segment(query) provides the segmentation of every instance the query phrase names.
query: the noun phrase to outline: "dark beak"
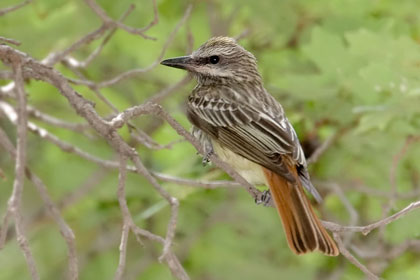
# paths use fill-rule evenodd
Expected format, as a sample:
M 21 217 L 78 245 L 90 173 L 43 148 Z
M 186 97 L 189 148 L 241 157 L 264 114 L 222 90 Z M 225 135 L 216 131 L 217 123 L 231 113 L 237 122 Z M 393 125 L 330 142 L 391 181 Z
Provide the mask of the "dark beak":
M 181 56 L 183 57 L 178 57 L 164 60 L 160 63 L 163 65 L 176 68 L 184 69 L 188 70 L 193 63 L 195 61 L 189 56 Z

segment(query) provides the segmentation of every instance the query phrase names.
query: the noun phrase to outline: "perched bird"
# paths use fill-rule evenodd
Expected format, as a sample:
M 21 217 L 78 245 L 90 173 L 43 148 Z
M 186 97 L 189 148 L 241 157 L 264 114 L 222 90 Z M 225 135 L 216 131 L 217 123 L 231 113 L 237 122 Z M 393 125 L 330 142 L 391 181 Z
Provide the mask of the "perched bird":
M 193 132 L 203 143 L 207 153 L 216 153 L 221 159 L 229 164 L 250 183 L 258 185 L 267 184 L 281 218 L 290 249 L 297 254 L 303 254 L 317 250 L 329 256 L 337 256 L 339 252 L 336 245 L 315 214 L 305 193 L 304 188 L 320 202 L 321 197 L 311 183 L 304 154 L 295 131 L 286 117 L 282 107 L 265 89 L 257 67 L 256 58 L 230 37 L 216 37 L 210 39 L 190 55 L 164 60 L 161 64 L 172 67 L 184 69 L 193 74 L 198 82 L 187 101 L 187 115 L 193 126 Z

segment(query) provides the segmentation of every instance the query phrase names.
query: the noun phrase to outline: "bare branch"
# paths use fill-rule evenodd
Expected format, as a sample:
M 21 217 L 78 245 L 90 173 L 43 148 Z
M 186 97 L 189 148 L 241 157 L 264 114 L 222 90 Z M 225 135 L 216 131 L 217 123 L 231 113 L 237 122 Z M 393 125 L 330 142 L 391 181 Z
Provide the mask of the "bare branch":
M 415 251 L 419 252 L 420 250 L 420 240 L 416 239 L 412 240 L 408 240 L 401 244 L 392 248 L 393 249 L 389 250 L 387 255 L 385 255 L 386 258 L 390 260 L 394 259 L 398 257 L 408 250 L 411 251 Z
M 173 261 L 173 256 L 170 249 L 175 232 L 179 202 L 162 188 L 157 181 L 144 166 L 136 152 L 120 137 L 113 127 L 99 116 L 93 108 L 91 103 L 83 98 L 80 94 L 76 93 L 69 85 L 66 79 L 61 76 L 57 71 L 38 62 L 24 54 L 13 49 L 7 46 L 0 46 L 0 59 L 7 61 L 12 57 L 20 58 L 26 69 L 31 69 L 31 74 L 33 78 L 40 79 L 45 81 L 55 86 L 68 100 L 70 104 L 78 114 L 85 118 L 91 126 L 95 129 L 97 133 L 104 137 L 115 151 L 121 155 L 126 156 L 132 160 L 136 168 L 137 173 L 143 175 L 153 186 L 160 194 L 160 195 L 168 201 L 171 207 L 171 216 L 168 225 L 166 236 L 163 244 L 164 246 L 161 259 L 167 261 L 170 268 L 169 261 Z M 155 240 L 161 240 L 154 235 L 137 227 L 132 222 L 133 231 L 151 238 Z M 26 128 L 26 122 L 24 126 Z
M 27 106 L 27 111 L 29 115 L 33 117 L 50 125 L 70 130 L 76 132 L 83 132 L 90 128 L 87 124 L 79 123 L 75 123 L 63 121 L 63 120 L 47 114 L 31 106 Z
M 190 278 L 184 269 L 176 256 L 172 251 L 168 251 L 164 256 L 165 260 L 168 265 L 173 276 L 178 279 L 183 280 L 190 280 Z
M 25 172 L 26 176 L 29 180 L 33 182 L 38 191 L 46 206 L 47 213 L 50 214 L 55 221 L 58 225 L 61 233 L 66 242 L 68 247 L 69 259 L 69 279 L 78 279 L 78 268 L 76 250 L 75 242 L 75 238 L 73 233 L 71 229 L 64 220 L 61 216 L 59 211 L 57 207 L 52 200 L 48 194 L 47 189 L 39 177 L 34 174 L 27 168 L 25 168 Z M 7 150 L 12 158 L 15 158 L 17 154 L 15 149 L 10 141 L 4 131 L 0 127 L 0 145 L 6 150 Z
M 30 131 L 47 140 L 65 152 L 73 153 L 80 157 L 99 165 L 105 168 L 118 169 L 119 165 L 118 162 L 99 158 L 69 143 L 59 139 L 58 137 L 52 134 L 45 129 L 41 128 L 34 124 L 29 122 L 27 127 Z M 234 181 L 207 181 L 183 178 L 161 173 L 157 172 L 150 172 L 155 177 L 163 181 L 175 183 L 177 184 L 210 189 L 225 187 L 240 187 L 240 184 Z M 0 102 L 0 108 L 14 124 L 16 119 L 16 114 L 11 106 L 6 103 Z M 127 165 L 126 170 L 132 172 L 136 172 L 135 166 Z M 1 137 L 0 142 L 1 144 Z
M 389 174 L 389 179 L 391 187 L 391 193 L 390 198 L 385 206 L 385 208 L 388 210 L 384 211 L 384 215 L 388 215 L 389 212 L 394 205 L 397 198 L 398 194 L 396 179 L 396 174 L 397 168 L 401 160 L 405 155 L 412 144 L 418 141 L 420 141 L 420 136 L 408 136 L 406 139 L 404 144 L 400 151 L 396 154 L 395 154 L 393 158 L 392 163 Z
M 102 185 L 99 183 L 105 178 L 109 171 L 101 166 L 96 170 L 79 186 L 72 191 L 64 195 L 62 199 L 57 203 L 60 209 L 65 209 L 71 205 L 79 201 L 95 188 Z
M 74 131 L 75 132 L 84 132 L 89 129 L 89 125 L 81 123 L 76 123 L 68 122 L 42 112 L 36 108 L 28 105 L 26 109 L 28 115 L 48 124 L 54 126 Z M 16 124 L 17 116 L 15 111 L 8 103 L 2 102 L 0 106 L 4 106 L 5 112 L 8 116 L 10 120 Z M 8 97 L 17 98 L 13 94 Z M 14 88 L 14 81 L 13 83 L 13 90 Z M 7 114 L 11 112 L 13 114 Z
M 22 2 L 21 3 L 14 6 L 7 7 L 2 9 L 0 9 L 0 16 L 2 16 L 8 13 L 12 12 L 21 8 L 33 2 L 33 0 L 26 0 Z
M 52 134 L 45 129 L 39 127 L 29 121 L 28 126 L 28 130 L 45 139 L 64 151 L 64 152 L 73 153 L 80 157 L 106 168 L 117 169 L 119 168 L 119 162 L 102 159 L 91 154 L 69 143 L 59 139 L 58 137 Z M 223 187 L 240 187 L 240 184 L 234 181 L 207 181 L 183 178 L 157 172 L 150 172 L 155 177 L 163 181 L 170 182 L 182 185 L 200 187 L 208 189 L 211 189 Z M 16 123 L 16 113 L 12 107 L 6 103 L 0 102 L 0 108 L 13 123 Z M 136 172 L 135 167 L 129 165 L 125 168 L 131 172 Z M 0 142 L 1 144 L 1 137 Z
M 43 199 L 46 206 L 47 211 L 55 220 L 59 226 L 61 234 L 62 234 L 68 246 L 69 254 L 69 279 L 77 279 L 78 277 L 77 258 L 76 253 L 74 236 L 72 231 L 62 218 L 57 208 L 48 195 L 46 187 L 38 177 L 32 173 L 29 169 L 25 169 L 25 173 L 28 179 L 32 181 Z M 7 136 L 4 131 L 0 129 L 0 142 L 3 147 L 9 152 L 12 158 L 16 157 L 17 153 L 14 148 L 12 143 L 8 140 Z M 3 223 L 1 239 L 1 244 L 3 244 L 6 236 L 4 232 L 3 232 L 6 228 L 7 221 Z M 13 115 L 13 117 L 17 122 L 19 118 L 18 115 Z M 6 213 L 5 220 L 8 216 Z M 8 211 L 7 213 L 12 213 Z M 17 238 L 19 239 L 19 235 Z
M 358 223 L 359 219 L 359 217 L 358 213 L 351 203 L 347 198 L 344 193 L 341 189 L 338 184 L 334 183 L 329 184 L 330 189 L 331 188 L 341 201 L 345 208 L 349 214 L 350 218 L 350 223 L 349 221 L 350 226 L 354 226 Z M 344 236 L 344 240 L 343 242 L 346 247 L 350 242 L 352 237 L 353 232 L 346 232 Z
M 127 10 L 121 17 L 118 21 L 110 20 L 103 20 L 103 24 L 97 29 L 91 32 L 80 39 L 66 49 L 60 52 L 51 54 L 46 58 L 43 61 L 44 64 L 51 66 L 55 64 L 60 61 L 64 60 L 68 55 L 83 45 L 88 44 L 93 41 L 99 38 L 109 29 L 111 29 L 110 33 L 107 35 L 99 46 L 85 61 L 79 62 L 71 57 L 65 60 L 71 67 L 77 68 L 86 67 L 101 51 L 104 46 L 109 40 L 115 32 L 117 27 L 127 26 L 121 23 L 134 9 L 135 7 L 132 3 Z M 92 0 L 85 0 L 90 7 L 101 17 L 102 13 L 106 16 L 105 12 Z M 158 16 L 155 1 L 153 1 L 154 9 L 154 19 L 152 22 L 158 22 L 157 18 Z M 144 34 L 142 36 L 148 39 L 154 39 Z M 149 25 L 146 30 L 145 27 L 144 32 L 156 23 Z M 94 86 L 92 83 L 90 86 Z
M 103 39 L 100 45 L 83 61 L 79 62 L 74 59 L 69 59 L 68 62 L 74 67 L 80 68 L 84 68 L 88 66 L 101 52 L 104 46 L 105 46 L 115 33 L 117 29 L 117 27 L 113 27 L 110 31 L 107 36 Z M 119 22 L 123 22 L 128 16 L 135 8 L 135 4 L 131 4 L 124 14 L 120 17 Z
M 162 187 L 143 164 L 137 154 L 136 156 L 131 155 L 131 159 L 136 167 L 136 171 L 147 179 L 159 193 L 161 196 L 167 200 L 171 207 L 171 215 L 169 220 L 162 256 L 158 259 L 162 260 L 165 259 L 170 250 L 170 246 L 172 245 L 172 241 L 175 234 L 175 231 L 178 213 L 179 201 L 174 197 L 173 197 L 164 189 Z
M 373 223 L 366 226 L 342 226 L 332 222 L 323 221 L 323 225 L 328 229 L 334 232 L 349 232 L 347 231 L 356 232 L 362 232 L 363 236 L 369 234 L 372 230 L 384 225 L 386 225 L 394 221 L 399 219 L 415 209 L 420 208 L 420 201 L 419 201 L 408 204 L 409 205 L 400 211 L 390 216 Z
M 61 61 L 68 55 L 79 48 L 83 45 L 89 44 L 91 42 L 100 38 L 109 28 L 110 27 L 104 24 L 102 26 L 84 36 L 64 50 L 59 52 L 54 53 L 50 53 L 42 62 L 44 64 L 50 66 L 52 66 Z
M 340 251 L 340 253 L 363 272 L 365 273 L 369 280 L 379 280 L 379 277 L 378 277 L 374 274 L 362 264 L 347 250 L 341 238 L 338 233 L 334 232 L 333 236 L 334 236 L 335 241 L 336 241 Z
M 12 194 L 9 199 L 8 204 L 8 210 L 14 218 L 17 238 L 18 243 L 25 257 L 32 279 L 39 279 L 39 277 L 34 259 L 24 232 L 21 211 L 21 202 L 25 176 L 26 154 L 26 148 L 27 130 L 26 126 L 27 120 L 26 105 L 27 101 L 26 94 L 23 87 L 24 84 L 22 72 L 22 63 L 20 58 L 14 57 L 12 60 L 12 64 L 15 77 L 16 91 L 18 103 L 17 130 L 17 142 L 15 166 L 15 177 Z
M 251 30 L 247 28 L 248 29 L 245 29 L 239 34 L 234 37 L 236 41 L 239 41 L 245 38 L 250 34 Z
M 52 143 L 57 146 L 64 151 L 74 153 L 86 159 L 90 160 L 94 162 L 99 162 L 95 157 L 68 143 L 59 139 L 59 138 L 54 135 L 50 133 L 45 129 L 38 126 L 31 122 L 27 122 L 27 127 L 30 131 L 38 135 L 42 138 Z M 0 101 L 0 108 L 6 116 L 12 123 L 17 124 L 17 114 L 13 107 L 9 104 L 5 102 Z
M 78 279 L 78 264 L 76 248 L 75 239 L 74 233 L 62 217 L 57 207 L 48 194 L 46 186 L 43 183 L 40 178 L 35 175 L 29 170 L 26 171 L 28 179 L 33 182 L 45 204 L 47 211 L 52 217 L 58 225 L 60 229 L 60 232 L 64 239 L 66 243 L 68 248 L 69 264 L 68 271 L 69 275 L 68 279 Z
M 186 25 L 187 33 L 187 40 L 186 53 L 188 54 L 193 52 L 194 44 L 194 37 L 193 35 L 189 24 Z
M 155 40 L 155 38 L 147 35 L 144 32 L 151 28 L 154 25 L 158 23 L 158 15 L 155 1 L 153 1 L 154 13 L 154 18 L 152 22 L 147 26 L 143 28 L 134 28 L 126 25 L 119 21 L 116 21 L 109 17 L 103 9 L 93 0 L 85 0 L 86 4 L 99 16 L 106 25 L 111 25 L 116 26 L 130 33 L 134 34 L 139 35 L 146 39 Z
M 163 89 L 155 94 L 150 98 L 146 101 L 153 103 L 158 103 L 160 102 L 167 97 L 172 93 L 178 90 L 188 84 L 191 80 L 191 76 L 188 75 L 176 83 L 169 86 Z
M 99 54 L 103 47 L 113 34 L 115 31 L 115 26 L 108 24 L 105 21 L 99 28 L 91 32 L 84 36 L 64 50 L 56 53 L 52 53 L 45 58 L 42 63 L 46 65 L 51 66 L 63 60 L 73 67 L 81 67 L 80 63 L 74 59 L 70 58 L 66 59 L 68 55 L 84 45 L 86 45 L 95 40 L 99 39 L 107 30 L 112 28 L 112 30 L 97 49 L 88 58 L 84 66 L 86 66 L 95 56 Z M 121 21 L 125 19 L 132 11 L 134 9 L 134 5 L 130 5 L 130 6 L 120 19 Z
M 355 121 L 345 126 L 340 128 L 334 133 L 327 138 L 313 153 L 307 160 L 307 165 L 312 164 L 318 161 L 319 159 L 330 147 L 332 145 L 341 137 L 345 134 L 353 127 L 357 124 L 358 120 Z
M 98 87 L 94 86 L 96 87 L 90 87 L 99 99 L 103 102 L 115 113 L 119 113 L 118 107 L 117 109 L 114 104 L 107 99 L 101 92 L 98 88 Z
M 320 157 L 333 143 L 336 140 L 337 136 L 336 134 L 331 134 L 321 145 L 321 146 L 316 149 L 310 157 L 310 158 L 307 159 L 307 164 L 311 164 L 317 161 Z
M 172 145 L 183 142 L 185 140 L 181 139 L 175 140 L 167 144 L 163 145 L 158 143 L 146 133 L 139 129 L 135 129 L 135 130 L 130 132 L 131 137 L 139 143 L 150 149 L 155 150 L 170 149 L 174 146 Z
M 119 280 L 119 279 L 123 279 L 123 275 L 125 267 L 126 260 L 127 242 L 130 228 L 128 224 L 124 223 L 122 228 L 121 241 L 119 248 L 120 253 L 119 262 L 116 273 L 114 279 Z
M 410 199 L 417 198 L 420 194 L 420 189 L 415 189 L 411 191 L 405 192 L 398 192 L 395 194 L 386 191 L 382 191 L 371 187 L 355 184 L 352 184 L 351 187 L 352 191 L 355 191 L 366 194 L 385 198 L 390 199 L 394 196 L 395 196 L 399 199 Z
M 125 195 L 126 173 L 126 167 L 127 161 L 124 155 L 119 155 L 119 171 L 118 188 L 117 193 L 121 211 L 123 216 L 123 224 L 121 238 L 121 242 L 119 247 L 120 253 L 119 262 L 116 273 L 114 279 L 118 280 L 122 279 L 125 267 L 126 260 L 127 244 L 128 236 L 130 228 L 131 217 L 126 201 Z
M 224 188 L 228 187 L 233 188 L 240 188 L 241 186 L 240 184 L 235 181 L 206 181 L 183 178 L 182 178 L 166 174 L 156 172 L 152 172 L 152 175 L 161 180 L 164 181 L 175 183 L 181 185 L 185 185 L 205 188 L 206 189 L 214 189 L 224 187 Z
M 157 4 L 156 0 L 152 0 L 153 9 L 153 13 L 154 15 L 152 21 L 146 26 L 142 28 L 143 30 L 143 32 L 145 32 L 155 25 L 159 22 L 159 16 L 158 11 Z
M 396 178 L 396 171 L 399 163 L 403 157 L 404 157 L 408 150 L 411 145 L 418 141 L 420 141 L 420 136 L 408 136 L 405 141 L 404 145 L 398 153 L 394 155 L 391 168 L 390 171 L 390 182 L 392 190 L 394 194 L 397 192 Z
M 145 73 L 155 68 L 160 62 L 164 56 L 167 49 L 178 31 L 183 25 L 189 17 L 193 6 L 189 6 L 184 14 L 183 18 L 180 21 L 175 27 L 168 37 L 164 45 L 161 50 L 161 52 L 155 61 L 150 65 L 144 68 L 139 68 L 130 70 L 122 73 L 111 79 L 96 83 L 91 81 L 86 80 L 82 80 L 67 78 L 69 82 L 76 84 L 99 88 L 111 86 L 124 80 L 139 74 Z M 86 0 L 84 1 L 90 1 Z
M 16 40 L 0 36 L 0 42 L 6 42 L 4 43 L 12 44 L 18 46 L 22 43 Z
M 0 250 L 3 249 L 7 236 L 9 224 L 9 221 L 11 217 L 11 213 L 9 208 L 7 208 L 2 220 L 0 234 Z
M 123 80 L 138 74 L 147 72 L 151 70 L 158 65 L 163 58 L 165 54 L 167 49 L 172 41 L 179 30 L 185 23 L 191 14 L 192 7 L 190 4 L 186 10 L 182 18 L 175 27 L 173 31 L 169 35 L 163 47 L 162 47 L 160 55 L 157 58 L 152 64 L 145 68 L 134 69 L 123 73 L 109 80 L 98 83 L 98 88 L 104 87 L 108 87 Z M 86 0 L 89 1 L 91 0 Z

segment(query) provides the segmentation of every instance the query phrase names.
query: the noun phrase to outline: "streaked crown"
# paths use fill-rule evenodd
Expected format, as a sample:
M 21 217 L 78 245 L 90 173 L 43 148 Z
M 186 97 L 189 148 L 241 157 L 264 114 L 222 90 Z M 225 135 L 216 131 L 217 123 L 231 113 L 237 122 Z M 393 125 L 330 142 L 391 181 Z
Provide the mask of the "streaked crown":
M 235 39 L 228 37 L 215 37 L 210 39 L 197 49 L 191 56 L 194 60 L 198 62 L 196 67 L 193 70 L 199 75 L 207 77 L 216 77 L 227 78 L 240 81 L 252 80 L 257 78 L 260 79 L 257 69 L 256 58 L 249 52 L 237 43 Z

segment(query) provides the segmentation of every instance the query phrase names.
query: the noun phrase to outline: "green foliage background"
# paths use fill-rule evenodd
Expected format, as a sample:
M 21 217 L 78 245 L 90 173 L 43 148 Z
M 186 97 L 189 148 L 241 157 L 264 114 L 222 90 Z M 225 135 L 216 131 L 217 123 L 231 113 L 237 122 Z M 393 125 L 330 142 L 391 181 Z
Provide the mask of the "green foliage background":
M 194 49 L 213 35 L 225 34 L 235 36 L 248 29 L 250 33 L 240 42 L 257 56 L 266 87 L 283 104 L 302 141 L 323 141 L 341 129 L 349 127 L 310 170 L 325 200 L 318 208 L 324 219 L 348 225 L 350 217 L 336 194 L 324 186 L 323 181 L 337 182 L 360 215 L 359 225 L 382 219 L 382 206 L 389 198 L 368 195 L 352 188 L 358 186 L 386 192 L 390 191 L 390 172 L 394 155 L 398 153 L 409 135 L 420 134 L 420 2 L 415 0 L 333 0 L 317 1 L 303 0 L 261 1 L 245 0 L 215 1 L 193 1 L 193 11 L 187 26 L 182 27 L 164 57 L 185 55 L 187 30 L 194 36 Z M 180 212 L 174 249 L 192 279 L 325 279 L 341 269 L 340 279 L 363 279 L 363 274 L 342 257 L 330 258 L 317 254 L 294 256 L 287 247 L 280 222 L 274 209 L 257 206 L 243 189 L 221 189 L 208 190 L 169 183 L 161 184 L 181 201 Z M 60 201 L 85 183 L 94 173 L 97 179 L 89 193 L 63 210 L 63 215 L 75 232 L 82 279 L 112 279 L 118 263 L 118 247 L 122 222 L 116 194 L 117 171 L 103 169 L 71 153 L 66 153 L 37 136 L 29 134 L 28 166 L 45 182 L 54 201 Z M 0 35 L 22 41 L 19 49 L 40 60 L 53 51 L 63 50 L 79 38 L 100 26 L 101 22 L 82 1 L 38 0 L 32 4 L 0 18 Z M 101 81 L 129 69 L 148 66 L 158 57 L 165 40 L 185 11 L 189 1 L 158 0 L 159 23 L 146 34 L 157 37 L 157 41 L 152 41 L 118 30 L 99 57 L 83 72 L 90 80 Z M 38 218 L 44 205 L 31 184 L 27 180 L 23 197 L 24 213 L 28 236 L 42 279 L 61 279 L 65 274 L 67 260 L 65 244 L 55 224 L 48 218 Z M 169 150 L 152 151 L 138 144 L 139 155 L 151 170 L 183 177 L 212 180 L 229 178 L 221 172 L 211 167 L 202 167 L 200 158 L 190 144 L 182 141 Z M 158 66 L 151 71 L 103 90 L 103 94 L 121 111 L 135 104 L 140 104 L 163 88 L 180 80 L 185 72 Z M 136 175 L 129 174 L 126 199 L 138 225 L 164 236 L 170 210 L 146 180 Z M 166 265 L 156 262 L 162 248 L 146 240 L 142 248 L 131 234 L 129 241 L 126 272 L 127 279 L 172 279 Z M 365 252 L 391 248 L 410 239 L 418 239 L 420 232 L 420 213 L 414 212 L 387 227 L 383 239 L 375 232 L 366 237 L 355 233 L 353 243 Z M 56 89 L 44 83 L 31 81 L 26 86 L 30 104 L 46 113 L 72 122 L 82 122 Z M 361 259 L 364 264 L 386 265 L 381 276 L 387 279 L 420 279 L 419 253 L 407 251 L 395 259 Z M 116 159 L 108 144 L 93 133 L 91 138 L 30 119 L 66 141 L 104 159 Z M 137 7 L 125 22 L 138 27 L 148 24 L 153 17 L 151 0 L 102 0 L 97 2 L 114 18 L 118 18 L 133 1 Z M 399 193 L 409 192 L 419 184 L 420 145 L 413 144 L 398 166 L 396 180 Z M 0 252 L 0 279 L 29 279 L 24 259 L 15 240 L 10 240 Z M 147 132 L 159 143 L 164 144 L 180 138 L 169 126 L 146 116 L 133 122 Z M 194 85 L 194 81 L 163 101 L 164 107 L 185 126 L 190 127 L 184 115 L 184 100 Z M 7 178 L 0 181 L 0 213 L 4 213 L 13 180 L 13 166 L 9 157 L 1 151 L 0 166 Z M 112 111 L 86 87 L 74 86 L 82 95 L 95 102 L 97 111 L 105 117 Z M 99 44 L 100 39 L 72 54 L 81 61 Z M 0 114 L 0 124 L 12 138 L 16 135 L 15 128 Z M 399 199 L 391 211 L 397 211 L 417 198 Z M 57 64 L 57 69 L 67 76 L 75 76 L 66 67 Z M 0 5 L 4 7 L 17 2 L 10 0 L 3 0 Z M 130 142 L 130 137 L 126 128 L 120 132 Z

